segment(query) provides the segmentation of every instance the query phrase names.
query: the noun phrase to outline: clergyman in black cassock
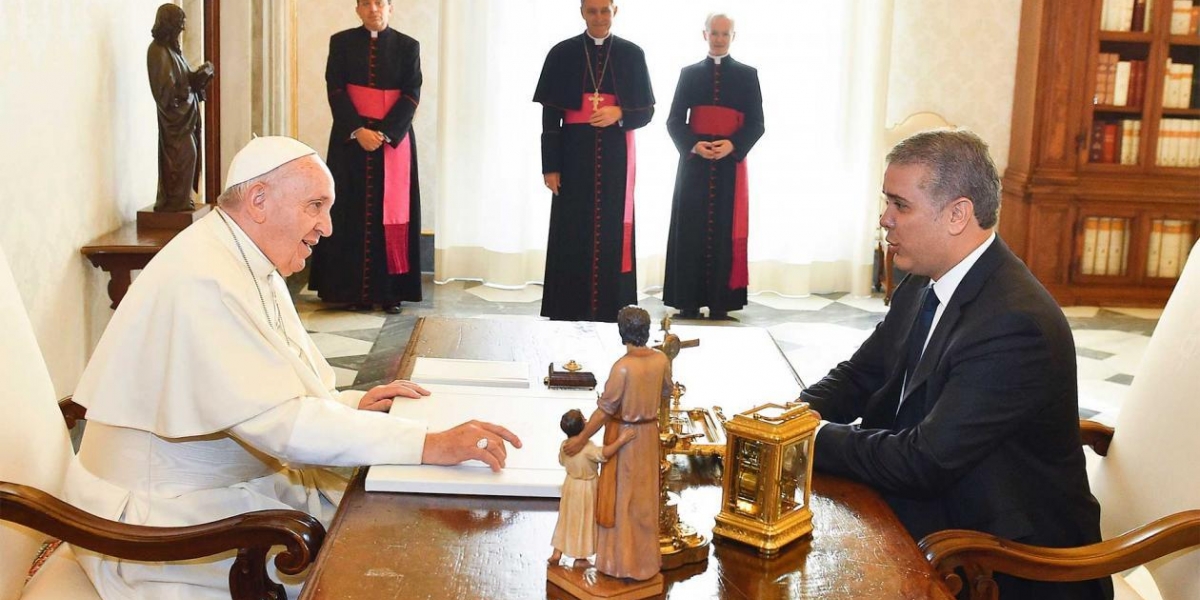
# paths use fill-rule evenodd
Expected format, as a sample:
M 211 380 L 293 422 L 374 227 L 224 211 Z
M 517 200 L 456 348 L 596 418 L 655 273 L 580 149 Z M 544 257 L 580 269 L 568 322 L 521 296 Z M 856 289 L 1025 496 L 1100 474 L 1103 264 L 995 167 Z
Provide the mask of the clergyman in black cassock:
M 765 130 L 761 93 L 757 70 L 733 59 L 727 52 L 733 37 L 733 21 L 723 14 L 709 16 L 705 31 L 710 51 L 707 59 L 682 69 L 666 126 L 680 154 L 672 207 L 663 293 L 664 304 L 680 309 L 682 318 L 698 318 L 699 308 L 708 306 L 710 318 L 724 319 L 729 311 L 744 308 L 747 298 L 748 179 L 746 157 Z
M 422 81 L 419 42 L 387 26 L 391 5 L 364 0 L 357 10 L 365 25 L 332 35 L 326 71 L 327 90 L 333 117 L 327 161 L 336 183 L 336 201 L 332 211 L 334 233 L 315 247 L 310 284 L 323 301 L 381 306 L 389 313 L 398 313 L 401 301 L 420 301 L 422 297 L 419 248 L 420 224 L 420 199 L 415 135 L 411 126 L 419 101 Z M 379 13 L 385 14 L 380 24 Z
M 555 320 L 587 320 L 615 322 L 620 307 L 636 303 L 636 258 L 634 246 L 633 200 L 634 132 L 652 119 L 654 99 L 643 51 L 635 44 L 610 34 L 609 27 L 617 8 L 606 0 L 586 0 L 581 8 L 589 31 L 556 44 L 547 55 L 533 99 L 544 106 L 541 145 L 543 175 L 554 196 L 550 220 L 541 314 Z

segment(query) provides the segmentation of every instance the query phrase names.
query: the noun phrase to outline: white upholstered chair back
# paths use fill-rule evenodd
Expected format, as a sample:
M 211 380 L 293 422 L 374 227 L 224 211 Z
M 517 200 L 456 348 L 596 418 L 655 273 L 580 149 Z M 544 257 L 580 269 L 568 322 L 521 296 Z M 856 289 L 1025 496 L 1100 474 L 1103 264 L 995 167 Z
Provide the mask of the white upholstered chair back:
M 921 132 L 944 128 L 951 128 L 955 126 L 944 119 L 941 115 L 931 112 L 919 112 L 910 115 L 901 121 L 887 128 L 884 135 L 884 144 L 885 152 L 890 151 L 897 143 L 910 136 Z
M 1157 325 L 1118 417 L 1112 442 L 1106 457 L 1094 463 L 1089 475 L 1093 490 L 1102 506 L 1102 533 L 1106 539 L 1170 514 L 1191 509 L 1200 509 L 1200 243 L 1190 252 L 1190 257 Z M 1192 548 L 1146 565 L 1164 600 L 1194 600 L 1200 598 L 1200 548 Z
M 0 349 L 0 381 L 4 382 L 0 396 L 0 481 L 28 485 L 58 496 L 61 492 L 66 470 L 74 456 L 52 383 L 4 252 L 0 248 L 0 336 L 4 337 Z M 14 600 L 22 595 L 27 573 L 47 536 L 0 520 L 0 600 Z

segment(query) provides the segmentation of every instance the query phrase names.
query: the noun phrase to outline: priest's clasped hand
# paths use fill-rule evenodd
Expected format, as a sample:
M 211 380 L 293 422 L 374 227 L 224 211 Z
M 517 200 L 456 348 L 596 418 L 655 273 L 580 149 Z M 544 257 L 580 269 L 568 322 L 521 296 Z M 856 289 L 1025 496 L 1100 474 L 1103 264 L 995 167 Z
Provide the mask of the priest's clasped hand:
M 393 403 L 393 399 L 398 397 L 415 399 L 430 395 L 429 391 L 415 383 L 403 380 L 396 380 L 388 384 L 377 386 L 368 391 L 360 400 L 358 408 L 362 410 L 385 412 L 389 411 Z
M 517 449 L 523 445 L 517 436 L 502 426 L 482 421 L 470 421 L 445 431 L 426 434 L 421 464 L 444 465 L 455 465 L 470 459 L 480 460 L 488 465 L 493 471 L 498 472 L 505 466 L 507 451 L 506 441 Z M 479 442 L 484 439 L 488 440 L 486 444 Z
M 590 118 L 590 125 L 601 128 L 610 126 L 622 119 L 623 115 L 622 109 L 617 106 L 606 106 L 600 108 L 593 112 Z
M 373 152 L 379 148 L 385 141 L 385 135 L 381 132 L 372 130 L 362 127 L 354 131 L 353 135 L 361 147 L 368 152 Z
M 693 152 L 703 158 L 711 160 L 720 160 L 732 153 L 734 146 L 732 142 L 727 140 L 718 140 L 710 142 L 706 141 L 697 142 L 693 148 Z

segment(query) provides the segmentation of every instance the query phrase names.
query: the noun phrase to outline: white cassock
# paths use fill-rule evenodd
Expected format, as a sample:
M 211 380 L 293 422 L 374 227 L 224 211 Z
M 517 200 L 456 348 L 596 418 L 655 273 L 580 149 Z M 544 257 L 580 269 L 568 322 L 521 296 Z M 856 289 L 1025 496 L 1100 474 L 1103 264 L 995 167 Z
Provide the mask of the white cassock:
M 356 409 L 363 392 L 336 392 L 334 374 L 301 324 L 283 280 L 269 260 L 228 216 L 214 211 L 180 233 L 141 273 L 116 311 L 80 381 L 74 400 L 88 409 L 88 421 L 76 468 L 68 476 L 65 500 L 99 516 L 137 525 L 180 526 L 202 523 L 255 510 L 289 508 L 306 511 L 328 524 L 346 479 L 309 465 L 344 467 L 377 464 L 419 464 L 423 448 L 426 423 Z M 80 562 L 103 598 L 229 598 L 228 573 L 233 556 L 170 564 L 118 560 L 75 549 Z M 292 580 L 288 596 L 295 598 L 299 581 Z

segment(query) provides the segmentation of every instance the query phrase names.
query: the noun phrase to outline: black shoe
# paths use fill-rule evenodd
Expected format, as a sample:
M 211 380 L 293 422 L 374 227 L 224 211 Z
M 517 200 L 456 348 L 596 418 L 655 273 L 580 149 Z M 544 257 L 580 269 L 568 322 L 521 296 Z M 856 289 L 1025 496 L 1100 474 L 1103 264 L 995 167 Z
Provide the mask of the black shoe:
M 711 320 L 728 321 L 737 321 L 737 319 L 729 315 L 727 311 L 721 310 L 714 310 L 710 309 L 709 316 L 708 318 Z
M 701 319 L 700 314 L 698 309 L 683 309 L 678 312 L 675 316 L 675 318 L 688 320 L 689 319 Z
M 401 306 L 400 302 L 395 304 L 387 305 L 383 305 L 382 309 L 385 313 L 395 315 L 401 313 Z

